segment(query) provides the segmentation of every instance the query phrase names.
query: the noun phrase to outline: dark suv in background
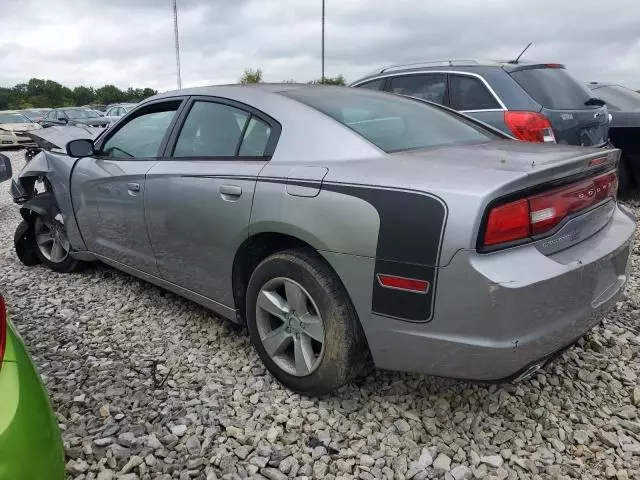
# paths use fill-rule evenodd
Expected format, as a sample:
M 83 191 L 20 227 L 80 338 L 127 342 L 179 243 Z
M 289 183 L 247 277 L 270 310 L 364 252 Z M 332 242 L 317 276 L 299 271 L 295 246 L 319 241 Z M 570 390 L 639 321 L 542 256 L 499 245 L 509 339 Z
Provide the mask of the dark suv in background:
M 541 142 L 600 147 L 608 144 L 609 117 L 605 102 L 595 97 L 586 86 L 572 78 L 562 64 L 549 64 L 483 61 L 473 60 L 447 60 L 443 61 L 431 61 L 386 67 L 354 82 L 351 86 L 392 92 L 438 103 L 462 112 L 524 141 Z

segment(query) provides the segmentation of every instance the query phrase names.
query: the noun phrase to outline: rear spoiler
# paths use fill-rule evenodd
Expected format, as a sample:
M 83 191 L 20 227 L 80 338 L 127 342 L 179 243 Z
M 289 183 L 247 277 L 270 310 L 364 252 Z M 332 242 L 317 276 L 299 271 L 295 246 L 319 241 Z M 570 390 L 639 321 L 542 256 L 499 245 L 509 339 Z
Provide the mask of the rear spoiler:
M 524 64 L 512 63 L 504 63 L 501 68 L 509 73 L 517 71 L 527 70 L 532 69 L 566 69 L 565 65 L 557 63 L 546 63 L 532 64 L 528 63 Z

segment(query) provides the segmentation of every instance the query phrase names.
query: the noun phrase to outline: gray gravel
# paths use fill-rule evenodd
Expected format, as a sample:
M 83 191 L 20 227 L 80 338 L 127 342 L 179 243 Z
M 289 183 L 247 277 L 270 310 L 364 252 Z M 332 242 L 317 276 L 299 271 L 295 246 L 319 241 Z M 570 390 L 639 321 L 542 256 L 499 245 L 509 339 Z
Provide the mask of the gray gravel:
M 44 379 L 63 432 L 69 478 L 109 480 L 117 479 L 264 478 L 279 480 L 291 477 L 335 478 L 558 479 L 640 478 L 640 389 L 637 384 L 640 367 L 638 246 L 634 249 L 632 273 L 626 297 L 606 321 L 535 378 L 516 385 L 481 385 L 415 375 L 377 372 L 325 399 L 306 399 L 281 387 L 265 370 L 250 345 L 246 331 L 220 320 L 207 310 L 153 286 L 101 265 L 75 275 L 56 274 L 43 267 L 24 268 L 13 253 L 12 238 L 19 216 L 3 183 L 0 187 L 0 288 L 5 293 L 13 322 L 22 335 Z M 22 166 L 23 152 L 10 152 L 16 170 Z M 640 213 L 640 200 L 628 202 Z

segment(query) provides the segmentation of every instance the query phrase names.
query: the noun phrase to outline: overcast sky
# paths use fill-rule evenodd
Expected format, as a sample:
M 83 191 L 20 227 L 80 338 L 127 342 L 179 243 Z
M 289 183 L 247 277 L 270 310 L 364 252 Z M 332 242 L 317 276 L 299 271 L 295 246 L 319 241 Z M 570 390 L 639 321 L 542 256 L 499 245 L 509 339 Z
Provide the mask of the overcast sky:
M 326 0 L 326 76 L 342 74 L 351 81 L 381 65 L 425 59 L 460 58 L 513 58 L 531 40 L 534 44 L 525 59 L 565 63 L 576 78 L 583 80 L 616 81 L 640 90 L 640 0 Z M 0 33 L 0 86 L 12 86 L 33 77 L 52 79 L 69 86 L 115 84 L 120 87 L 149 87 L 164 90 L 176 88 L 173 27 L 170 0 L 1 0 Z M 307 81 L 320 77 L 321 0 L 178 0 L 183 86 L 236 82 L 245 68 L 262 68 L 265 81 Z

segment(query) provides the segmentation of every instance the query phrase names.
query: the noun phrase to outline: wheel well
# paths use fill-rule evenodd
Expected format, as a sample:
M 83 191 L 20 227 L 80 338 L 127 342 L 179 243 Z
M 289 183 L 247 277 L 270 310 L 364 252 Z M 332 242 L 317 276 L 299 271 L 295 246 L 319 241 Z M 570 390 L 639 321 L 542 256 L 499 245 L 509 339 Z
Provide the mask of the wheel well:
M 295 237 L 289 235 L 278 233 L 260 233 L 249 238 L 240 246 L 235 255 L 232 272 L 232 281 L 234 300 L 235 304 L 240 316 L 238 319 L 241 323 L 245 324 L 245 314 L 246 292 L 249 280 L 253 272 L 260 262 L 269 256 L 277 252 L 294 248 L 305 247 L 313 249 L 311 245 Z

